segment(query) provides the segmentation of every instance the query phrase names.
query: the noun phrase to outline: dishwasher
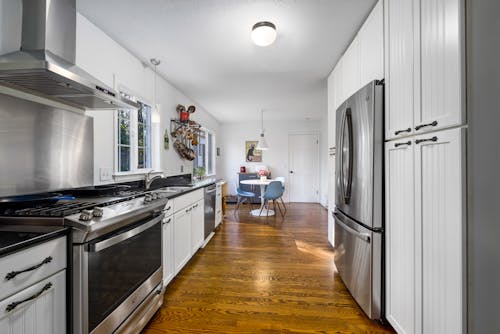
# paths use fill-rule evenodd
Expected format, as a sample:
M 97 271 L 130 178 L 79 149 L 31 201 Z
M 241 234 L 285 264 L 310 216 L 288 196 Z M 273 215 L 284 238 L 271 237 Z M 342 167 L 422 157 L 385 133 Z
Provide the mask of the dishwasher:
M 204 198 L 204 232 L 205 244 L 211 236 L 215 229 L 215 217 L 216 195 L 216 184 L 213 184 L 205 187 Z

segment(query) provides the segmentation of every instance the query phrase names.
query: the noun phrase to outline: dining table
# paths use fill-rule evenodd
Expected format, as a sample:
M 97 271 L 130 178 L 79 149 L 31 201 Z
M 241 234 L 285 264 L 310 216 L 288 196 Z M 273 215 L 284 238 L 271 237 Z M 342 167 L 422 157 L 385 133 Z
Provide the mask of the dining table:
M 266 209 L 265 206 L 265 202 L 264 197 L 265 187 L 275 180 L 265 178 L 267 179 L 254 179 L 244 180 L 240 181 L 241 184 L 252 185 L 252 186 L 259 185 L 260 187 L 260 191 L 261 205 L 259 209 L 255 209 L 250 212 L 254 216 L 271 216 L 275 215 L 275 214 L 274 210 Z

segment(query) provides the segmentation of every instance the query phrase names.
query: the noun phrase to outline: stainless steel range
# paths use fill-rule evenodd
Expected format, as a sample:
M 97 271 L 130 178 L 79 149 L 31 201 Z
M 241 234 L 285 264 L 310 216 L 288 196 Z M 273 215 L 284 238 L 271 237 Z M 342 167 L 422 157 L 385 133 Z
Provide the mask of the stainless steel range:
M 161 257 L 162 237 L 161 221 L 164 215 L 162 211 L 168 201 L 162 192 L 148 192 L 129 190 L 118 187 L 102 194 L 92 193 L 88 197 L 85 191 L 71 190 L 64 193 L 77 194 L 76 199 L 64 199 L 52 204 L 31 206 L 17 205 L 0 208 L 0 220 L 26 224 L 64 225 L 72 227 L 73 271 L 72 287 L 73 319 L 73 332 L 77 334 L 100 333 L 139 333 L 163 302 L 162 283 L 162 261 Z

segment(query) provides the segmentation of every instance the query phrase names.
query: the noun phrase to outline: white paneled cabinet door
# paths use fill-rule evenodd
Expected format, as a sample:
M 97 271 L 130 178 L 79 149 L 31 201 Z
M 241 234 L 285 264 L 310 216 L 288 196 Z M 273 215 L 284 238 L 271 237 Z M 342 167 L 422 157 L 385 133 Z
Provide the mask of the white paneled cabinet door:
M 414 82 L 414 73 L 418 69 L 418 65 L 415 60 L 414 30 L 415 20 L 414 14 L 415 10 L 414 5 L 416 0 L 386 0 L 385 5 L 385 21 L 386 57 L 385 61 L 386 99 L 385 127 L 386 138 L 389 139 L 404 135 L 408 135 L 413 133 L 414 95 L 418 94 Z
M 357 37 L 359 40 L 359 54 L 360 59 L 359 63 L 360 69 L 360 88 L 374 80 L 380 80 L 384 78 L 384 31 L 383 0 L 380 0 L 376 5 L 361 28 Z
M 462 49 L 461 18 L 461 0 L 420 0 L 420 40 L 421 84 L 421 106 L 415 114 L 415 128 L 417 133 L 444 127 L 463 124 L 462 104 L 462 82 L 461 78 L 462 66 L 461 53 Z
M 66 272 L 64 270 L 39 282 L 12 296 L 0 301 L 0 333 L 31 334 L 66 334 L 66 287 L 65 278 Z
M 173 216 L 168 216 L 163 219 L 162 226 L 162 254 L 163 276 L 163 282 L 165 287 L 173 278 L 175 273 L 174 260 L 173 230 Z
M 344 61 L 342 57 L 338 62 L 333 71 L 334 98 L 333 111 L 333 115 L 335 115 L 336 109 L 345 101 L 346 97 L 344 91 L 345 91 L 343 83 L 344 67 Z
M 415 304 L 416 300 L 415 291 L 415 244 L 418 239 L 415 228 L 414 211 L 414 143 L 410 140 L 402 140 L 385 144 L 386 174 L 386 219 L 385 223 L 386 239 L 386 318 L 397 332 L 409 334 L 415 333 Z
M 342 75 L 343 85 L 344 101 L 357 91 L 360 87 L 360 68 L 359 64 L 360 60 L 359 55 L 359 39 L 355 38 L 349 47 L 346 51 L 343 57 L 343 77 Z
M 173 228 L 174 228 L 173 234 L 174 236 L 173 240 L 174 248 L 174 257 L 175 275 L 181 270 L 191 257 L 191 211 L 191 207 L 187 207 L 174 214 Z
M 191 254 L 194 255 L 202 245 L 204 240 L 204 200 L 200 200 L 192 205 L 191 219 L 192 223 L 192 227 L 191 231 L 192 235 L 192 245 Z
M 463 242 L 464 234 L 463 213 L 464 209 L 463 192 L 464 183 L 463 176 L 464 156 L 462 152 L 464 137 L 464 129 L 452 129 L 429 134 L 417 137 L 415 141 L 415 194 L 416 200 L 415 217 L 417 225 L 421 226 L 422 241 L 416 251 L 422 255 L 421 268 L 417 267 L 417 272 L 421 272 L 421 281 L 417 285 L 423 289 L 416 294 L 422 296 L 421 304 L 417 309 L 422 310 L 421 319 L 422 328 L 419 332 L 430 334 L 452 334 L 463 333 L 464 328 L 462 322 L 465 318 L 463 313 L 464 269 Z

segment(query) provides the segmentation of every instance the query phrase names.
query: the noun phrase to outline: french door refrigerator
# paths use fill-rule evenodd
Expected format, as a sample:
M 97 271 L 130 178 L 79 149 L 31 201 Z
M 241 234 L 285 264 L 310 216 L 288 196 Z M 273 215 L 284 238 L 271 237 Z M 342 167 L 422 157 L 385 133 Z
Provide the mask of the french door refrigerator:
M 336 111 L 336 132 L 337 154 L 335 178 L 335 210 L 333 214 L 335 222 L 335 264 L 344 283 L 358 304 L 371 319 L 380 319 L 383 315 L 383 197 L 383 82 L 373 81 L 362 88 L 345 101 Z

